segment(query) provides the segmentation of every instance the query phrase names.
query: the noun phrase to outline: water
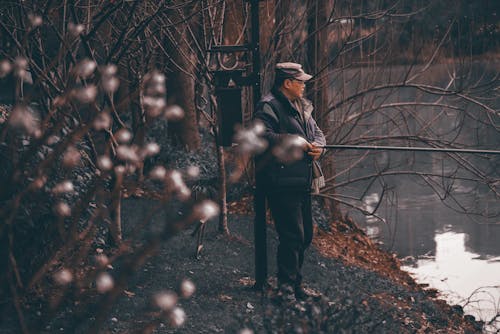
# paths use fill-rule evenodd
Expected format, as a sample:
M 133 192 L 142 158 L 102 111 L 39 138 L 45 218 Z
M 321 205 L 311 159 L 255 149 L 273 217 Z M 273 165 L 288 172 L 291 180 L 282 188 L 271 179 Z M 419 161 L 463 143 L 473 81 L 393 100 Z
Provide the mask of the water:
M 426 283 L 440 291 L 442 297 L 452 304 L 462 305 L 465 312 L 487 322 L 500 311 L 500 198 L 494 193 L 499 191 L 500 177 L 500 156 L 463 155 L 459 157 L 441 153 L 335 151 L 337 198 L 344 203 L 342 210 L 361 224 L 369 236 L 381 242 L 384 249 L 397 253 L 403 261 L 405 270 L 411 273 L 419 283 Z M 413 89 L 404 88 L 372 92 L 336 109 L 331 118 L 337 136 L 328 139 L 333 143 L 409 146 L 427 146 L 426 139 L 437 140 L 451 146 L 497 150 L 500 145 L 500 133 L 492 124 L 500 124 L 499 115 L 455 96 L 439 96 Z M 345 70 L 340 76 L 333 79 L 331 100 L 335 101 L 370 87 L 375 82 L 380 85 L 397 81 L 406 69 L 402 67 Z M 463 79 L 460 84 L 467 85 L 466 80 L 477 82 L 486 81 L 499 71 L 499 64 L 475 64 L 464 73 L 447 65 L 432 66 L 416 80 L 440 87 L 455 86 L 460 83 L 450 81 L 450 73 Z M 490 98 L 486 103 L 496 109 L 500 108 L 500 99 L 492 90 L 483 94 Z M 495 332 L 500 326 L 500 316 L 497 321 L 484 327 L 486 332 Z M 417 102 L 421 105 L 409 106 L 409 102 Z M 416 73 L 423 68 L 415 68 Z M 352 206 L 362 209 L 364 213 Z
M 404 265 L 402 269 L 407 271 L 420 283 L 425 283 L 440 291 L 440 295 L 451 304 L 463 305 L 465 313 L 487 322 L 494 318 L 500 310 L 500 237 L 500 218 L 487 218 L 468 215 L 456 212 L 444 205 L 437 196 L 420 184 L 413 182 L 409 176 L 396 181 L 403 185 L 393 188 L 392 194 L 380 199 L 380 191 L 367 193 L 362 201 L 366 210 L 374 209 L 378 204 L 377 216 L 361 214 L 352 209 L 348 211 L 364 228 L 368 235 L 382 243 L 382 248 L 397 253 Z M 466 197 L 469 203 L 476 203 L 482 195 L 471 190 Z M 499 207 L 499 203 L 493 199 L 483 198 L 483 206 Z M 485 327 L 489 333 L 500 328 L 500 321 Z

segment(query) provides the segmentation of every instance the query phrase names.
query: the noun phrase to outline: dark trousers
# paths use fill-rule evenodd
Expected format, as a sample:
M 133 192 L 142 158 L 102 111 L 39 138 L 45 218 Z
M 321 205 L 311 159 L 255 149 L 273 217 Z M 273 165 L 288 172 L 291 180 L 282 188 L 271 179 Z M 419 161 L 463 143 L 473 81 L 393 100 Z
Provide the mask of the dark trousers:
M 304 250 L 312 243 L 313 234 L 311 204 L 311 196 L 309 192 L 299 192 L 290 191 L 286 192 L 273 192 L 267 196 L 269 205 L 279 238 L 279 243 L 277 255 L 278 279 L 278 284 L 289 284 L 295 287 L 300 286 L 302 279 L 301 271 L 304 259 Z

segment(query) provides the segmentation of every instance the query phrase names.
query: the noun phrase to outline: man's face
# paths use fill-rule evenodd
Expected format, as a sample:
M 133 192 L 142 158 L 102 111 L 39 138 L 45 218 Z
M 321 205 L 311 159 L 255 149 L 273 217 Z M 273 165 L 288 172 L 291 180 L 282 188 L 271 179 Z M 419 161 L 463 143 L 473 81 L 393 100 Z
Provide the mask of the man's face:
M 288 96 L 293 100 L 297 99 L 302 97 L 304 92 L 305 86 L 305 82 L 300 80 L 294 79 L 286 79 L 283 84 L 283 88 L 284 88 Z

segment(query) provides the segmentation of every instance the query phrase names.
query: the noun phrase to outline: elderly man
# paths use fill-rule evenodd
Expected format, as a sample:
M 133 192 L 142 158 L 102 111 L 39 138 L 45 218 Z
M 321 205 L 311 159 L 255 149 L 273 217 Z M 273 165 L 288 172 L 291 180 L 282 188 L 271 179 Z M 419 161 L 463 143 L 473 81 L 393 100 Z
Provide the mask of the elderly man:
M 312 116 L 313 107 L 311 102 L 303 98 L 305 84 L 312 76 L 304 72 L 300 63 L 277 63 L 274 85 L 270 93 L 262 98 L 253 117 L 265 125 L 264 135 L 269 143 L 269 150 L 256 158 L 256 173 L 257 193 L 263 194 L 267 199 L 279 238 L 277 258 L 279 288 L 284 293 L 294 294 L 298 300 L 308 297 L 302 286 L 302 276 L 301 272 L 306 248 L 312 243 L 313 234 L 311 204 L 311 189 L 316 191 L 325 184 L 317 160 L 323 152 L 322 146 L 326 144 L 325 138 Z M 265 248 L 265 240 L 257 236 L 258 217 L 256 217 L 256 269 L 258 277 L 258 261 L 267 261 L 259 258 L 259 247 Z M 266 284 L 257 278 L 256 287 Z

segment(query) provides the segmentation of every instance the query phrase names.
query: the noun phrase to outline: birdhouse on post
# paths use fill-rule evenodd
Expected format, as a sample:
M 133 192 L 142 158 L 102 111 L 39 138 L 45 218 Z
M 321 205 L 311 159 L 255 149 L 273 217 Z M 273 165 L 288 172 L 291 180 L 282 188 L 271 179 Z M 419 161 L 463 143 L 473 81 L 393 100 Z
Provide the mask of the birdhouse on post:
M 214 71 L 215 83 L 215 93 L 217 100 L 217 115 L 219 131 L 218 132 L 218 143 L 222 146 L 231 146 L 236 126 L 242 123 L 242 103 L 241 99 L 242 85 L 242 78 L 243 70 L 228 70 L 224 71 Z

